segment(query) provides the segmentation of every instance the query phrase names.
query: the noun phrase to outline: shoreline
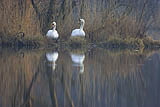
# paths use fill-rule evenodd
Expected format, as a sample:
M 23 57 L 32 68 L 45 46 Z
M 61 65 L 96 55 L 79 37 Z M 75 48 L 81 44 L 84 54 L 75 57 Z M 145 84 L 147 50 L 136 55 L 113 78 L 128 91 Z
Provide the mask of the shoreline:
M 139 49 L 137 50 L 146 49 L 160 49 L 160 41 L 158 40 L 154 40 L 151 38 L 147 37 L 140 39 L 142 38 L 123 38 L 125 39 L 114 37 L 115 38 L 110 38 L 106 40 L 102 41 L 96 41 L 92 42 L 88 39 L 83 39 L 79 38 L 73 39 L 63 40 L 60 38 L 56 43 L 56 41 L 45 37 L 37 38 L 38 37 L 33 38 L 29 38 L 13 36 L 0 36 L 0 47 L 5 48 L 25 48 L 30 49 L 37 48 L 74 48 L 72 49 L 81 48 L 90 48 L 97 47 L 107 49 Z

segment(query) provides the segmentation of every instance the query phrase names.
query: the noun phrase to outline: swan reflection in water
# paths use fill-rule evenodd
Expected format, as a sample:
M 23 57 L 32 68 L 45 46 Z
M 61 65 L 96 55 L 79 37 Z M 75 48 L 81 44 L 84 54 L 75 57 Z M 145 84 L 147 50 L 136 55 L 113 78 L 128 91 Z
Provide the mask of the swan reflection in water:
M 72 66 L 77 67 L 81 68 L 80 69 L 80 71 L 78 72 L 83 73 L 84 71 L 84 66 L 83 61 L 84 63 L 85 55 L 83 54 L 75 54 L 71 53 L 71 58 L 73 63 Z
M 52 63 L 51 65 L 53 70 L 55 70 L 56 66 L 56 65 L 55 61 L 56 62 L 58 58 L 58 52 L 48 52 L 50 53 L 46 53 L 46 57 L 48 61 Z

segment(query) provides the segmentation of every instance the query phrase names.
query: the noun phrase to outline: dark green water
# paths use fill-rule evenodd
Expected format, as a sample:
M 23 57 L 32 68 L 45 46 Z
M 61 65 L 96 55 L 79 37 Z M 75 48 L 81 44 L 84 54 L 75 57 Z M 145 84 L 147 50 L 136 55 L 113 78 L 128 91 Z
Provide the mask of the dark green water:
M 160 107 L 160 52 L 144 52 L 143 54 L 135 51 L 132 52 L 128 51 L 108 51 L 100 49 L 94 49 L 89 51 L 75 50 L 71 51 L 73 52 L 65 51 L 57 51 L 53 50 L 47 51 L 42 50 L 21 52 L 3 51 L 0 54 L 0 107 L 26 107 L 30 106 L 37 107 L 53 107 L 51 106 L 68 107 L 72 106 L 79 107 Z

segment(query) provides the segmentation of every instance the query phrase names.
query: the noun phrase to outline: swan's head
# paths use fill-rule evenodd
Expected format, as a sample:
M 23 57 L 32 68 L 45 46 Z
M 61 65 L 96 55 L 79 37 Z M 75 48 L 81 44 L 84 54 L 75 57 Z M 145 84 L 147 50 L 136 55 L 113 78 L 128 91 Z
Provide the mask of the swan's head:
M 52 26 L 55 27 L 56 27 L 56 22 L 52 22 Z
M 80 19 L 81 24 L 82 23 L 85 23 L 85 20 L 84 19 Z

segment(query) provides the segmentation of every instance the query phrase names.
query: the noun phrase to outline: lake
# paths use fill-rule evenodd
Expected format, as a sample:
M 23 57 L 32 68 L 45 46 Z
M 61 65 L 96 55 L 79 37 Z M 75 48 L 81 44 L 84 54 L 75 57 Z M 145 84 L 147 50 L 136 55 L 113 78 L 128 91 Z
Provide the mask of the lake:
M 18 107 L 20 106 L 47 107 L 55 106 L 64 107 L 76 106 L 75 107 L 160 107 L 160 51 L 147 51 L 141 52 L 137 50 L 107 50 L 95 48 L 88 50 L 79 49 L 73 50 L 51 50 L 53 49 L 45 50 L 24 50 L 16 51 L 7 49 L 0 52 L 0 107 Z
M 160 43 L 151 39 L 160 40 L 160 0 L 1 0 L 0 6 L 0 89 L 0 107 L 82 107 L 160 107 L 160 51 L 156 50 L 144 50 L 142 48 L 155 48 L 159 48 Z M 81 44 L 85 44 L 85 46 L 81 46 L 70 38 L 72 30 L 75 29 L 80 28 L 79 19 L 85 19 L 84 31 L 86 32 L 85 40 L 80 42 Z M 45 37 L 48 30 L 53 29 L 53 21 L 57 23 L 56 29 L 60 35 L 59 44 L 55 44 Z M 80 47 L 85 48 L 86 44 L 88 49 L 70 49 Z M 108 49 L 97 48 L 95 44 L 97 44 L 102 47 Z M 40 49 L 45 47 L 48 48 L 52 47 L 58 49 Z M 23 48 L 21 49 L 9 49 L 8 47 L 13 48 Z M 108 42 L 112 47 L 107 46 L 107 40 Z M 143 50 L 133 50 L 136 48 L 141 49 Z M 1 49 L 3 47 L 7 47 L 8 49 Z M 117 49 L 119 48 L 126 48 L 123 50 Z M 117 48 L 115 49 L 109 49 L 107 48 Z M 32 49 L 33 48 L 40 48 L 38 49 Z M 24 49 L 25 47 L 30 49 Z M 132 50 L 127 50 L 128 48 Z

